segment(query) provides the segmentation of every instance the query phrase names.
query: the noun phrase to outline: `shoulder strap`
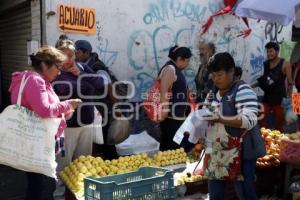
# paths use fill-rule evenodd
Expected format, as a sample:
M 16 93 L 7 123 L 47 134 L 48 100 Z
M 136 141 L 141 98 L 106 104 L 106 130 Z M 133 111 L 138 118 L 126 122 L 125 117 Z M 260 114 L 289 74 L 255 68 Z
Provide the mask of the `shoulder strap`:
M 226 101 L 227 105 L 229 109 L 234 110 L 233 112 L 236 114 L 237 114 L 237 110 L 235 106 L 236 98 L 236 96 L 239 86 L 245 82 L 243 81 L 239 80 L 241 81 L 236 81 L 232 86 L 230 90 L 229 90 L 232 95 L 231 97 L 231 101 Z M 248 131 L 245 129 L 239 128 L 235 128 L 224 125 L 226 132 L 230 135 L 234 137 L 238 137 L 242 138 L 245 136 Z
M 25 73 L 22 78 L 20 85 L 18 96 L 17 100 L 17 104 L 20 108 L 21 104 L 23 91 L 26 84 L 29 78 L 29 77 L 26 78 L 27 73 Z
M 167 62 L 164 66 L 163 64 L 163 67 L 159 70 L 156 80 L 159 80 L 159 78 L 162 72 L 165 68 L 167 66 L 171 63 Z

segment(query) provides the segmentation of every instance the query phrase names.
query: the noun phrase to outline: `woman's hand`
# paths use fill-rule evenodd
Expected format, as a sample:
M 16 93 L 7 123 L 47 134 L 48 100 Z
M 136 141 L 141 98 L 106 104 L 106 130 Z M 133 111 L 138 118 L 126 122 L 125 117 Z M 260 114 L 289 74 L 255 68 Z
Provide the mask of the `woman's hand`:
M 293 85 L 289 85 L 287 91 L 287 95 L 290 99 L 292 97 L 293 89 Z
M 216 123 L 222 123 L 221 120 L 220 116 L 216 114 L 216 115 L 209 116 L 205 119 L 209 124 L 210 125 L 214 125 Z
M 76 76 L 79 76 L 80 74 L 81 73 L 79 68 L 75 66 L 74 66 L 70 68 L 69 67 L 68 72 L 69 72 Z
M 66 113 L 65 112 L 65 117 L 70 118 L 71 118 L 75 110 L 82 102 L 80 99 L 70 99 L 69 101 L 68 99 L 68 103 L 71 105 L 71 109 Z
M 82 103 L 81 99 L 72 99 L 68 100 L 71 105 L 72 109 L 73 110 L 74 110 Z

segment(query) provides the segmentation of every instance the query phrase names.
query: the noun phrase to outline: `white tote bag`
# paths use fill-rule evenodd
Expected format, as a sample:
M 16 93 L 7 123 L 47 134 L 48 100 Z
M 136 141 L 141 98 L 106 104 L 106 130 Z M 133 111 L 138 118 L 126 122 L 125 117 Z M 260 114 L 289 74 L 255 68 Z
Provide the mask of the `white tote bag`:
M 61 119 L 57 118 L 49 118 L 43 119 L 37 116 L 37 114 L 21 105 L 22 92 L 28 79 L 25 80 L 25 75 L 24 75 L 21 82 L 17 102 L 17 104 L 8 106 L 0 115 L 0 163 L 23 171 L 39 173 L 51 177 L 56 178 L 56 167 L 57 165 L 55 161 L 55 135 L 58 129 Z

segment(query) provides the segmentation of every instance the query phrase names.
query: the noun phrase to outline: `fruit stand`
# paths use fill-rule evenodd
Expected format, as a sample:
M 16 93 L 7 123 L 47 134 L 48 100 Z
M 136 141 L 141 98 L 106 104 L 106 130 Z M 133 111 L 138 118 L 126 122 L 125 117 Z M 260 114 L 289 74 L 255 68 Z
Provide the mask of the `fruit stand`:
M 99 178 L 111 176 L 116 175 L 121 175 L 125 173 L 131 173 L 136 171 L 144 167 L 153 166 L 155 167 L 178 166 L 179 164 L 186 163 L 187 159 L 187 155 L 181 147 L 181 149 L 164 151 L 165 152 L 159 152 L 152 157 L 150 157 L 145 153 L 135 155 L 120 157 L 118 159 L 110 160 L 104 160 L 100 157 L 86 156 L 81 156 L 77 159 L 73 161 L 70 165 L 64 168 L 64 170 L 59 173 L 59 175 L 67 187 L 74 195 L 78 199 L 84 198 L 84 179 L 87 177 Z
M 99 157 L 86 156 L 81 156 L 59 173 L 59 175 L 67 187 L 70 193 L 66 195 L 66 199 L 84 199 L 84 179 L 90 180 L 92 179 L 100 181 L 113 178 L 117 176 L 121 177 L 125 174 L 139 173 L 145 167 L 151 167 L 147 170 L 156 170 L 160 169 L 168 170 L 164 173 L 168 173 L 173 170 L 172 180 L 173 186 L 167 189 L 175 188 L 179 197 L 196 193 L 208 193 L 207 180 L 203 177 L 199 175 L 192 175 L 192 173 L 187 173 L 185 169 L 189 164 L 185 164 L 195 162 L 201 148 L 197 144 L 196 147 L 191 154 L 187 155 L 183 148 L 174 150 L 170 150 L 162 152 L 158 152 L 151 157 L 145 153 L 128 156 L 122 156 L 117 159 L 111 160 L 104 160 Z M 280 189 L 288 187 L 281 181 L 285 179 L 286 163 L 280 163 L 283 161 L 288 163 L 299 164 L 299 156 L 294 156 L 298 153 L 299 145 L 300 133 L 284 135 L 278 131 L 261 128 L 261 134 L 266 144 L 267 155 L 257 160 L 256 179 L 256 187 L 259 195 L 266 194 L 272 195 L 278 193 L 285 195 L 286 191 Z M 227 199 L 236 199 L 233 184 L 228 184 L 226 191 L 226 195 Z M 145 181 L 141 179 L 139 185 Z M 70 198 L 73 194 L 76 198 Z M 290 144 L 292 142 L 292 148 Z

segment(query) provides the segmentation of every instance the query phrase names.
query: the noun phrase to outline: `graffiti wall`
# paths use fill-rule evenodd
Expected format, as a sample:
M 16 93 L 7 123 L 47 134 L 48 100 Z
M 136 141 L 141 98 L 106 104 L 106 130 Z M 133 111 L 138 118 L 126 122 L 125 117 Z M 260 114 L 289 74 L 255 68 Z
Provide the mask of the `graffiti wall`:
M 283 27 L 262 21 L 250 20 L 250 25 L 253 31 L 251 35 L 246 38 L 238 37 L 240 32 L 246 29 L 245 23 L 240 19 L 234 16 L 230 15 L 221 16 L 216 18 L 208 32 L 202 36 L 200 33 L 200 27 L 205 23 L 209 16 L 222 7 L 222 0 L 203 0 L 199 1 L 193 0 L 114 0 L 46 0 L 46 13 L 51 13 L 46 20 L 46 40 L 48 44 L 54 45 L 59 36 L 63 32 L 58 29 L 57 20 L 57 16 L 52 11 L 57 12 L 57 5 L 62 4 L 86 8 L 93 8 L 96 10 L 95 19 L 96 33 L 89 35 L 78 33 L 71 33 L 67 34 L 72 40 L 83 39 L 89 40 L 93 46 L 93 51 L 97 52 L 102 60 L 116 75 L 121 80 L 128 80 L 135 84 L 136 94 L 134 100 L 139 100 L 142 93 L 150 87 L 158 72 L 161 66 L 166 62 L 169 48 L 175 44 L 191 47 L 194 55 L 189 66 L 184 72 L 185 75 L 191 88 L 193 88 L 193 79 L 200 63 L 198 56 L 199 52 L 197 46 L 200 40 L 204 40 L 215 43 L 218 52 L 223 51 L 228 51 L 234 56 L 236 63 L 244 69 L 243 79 L 252 84 L 262 72 L 262 64 L 265 58 L 264 45 L 268 40 L 279 41 L 291 39 L 291 26 Z

